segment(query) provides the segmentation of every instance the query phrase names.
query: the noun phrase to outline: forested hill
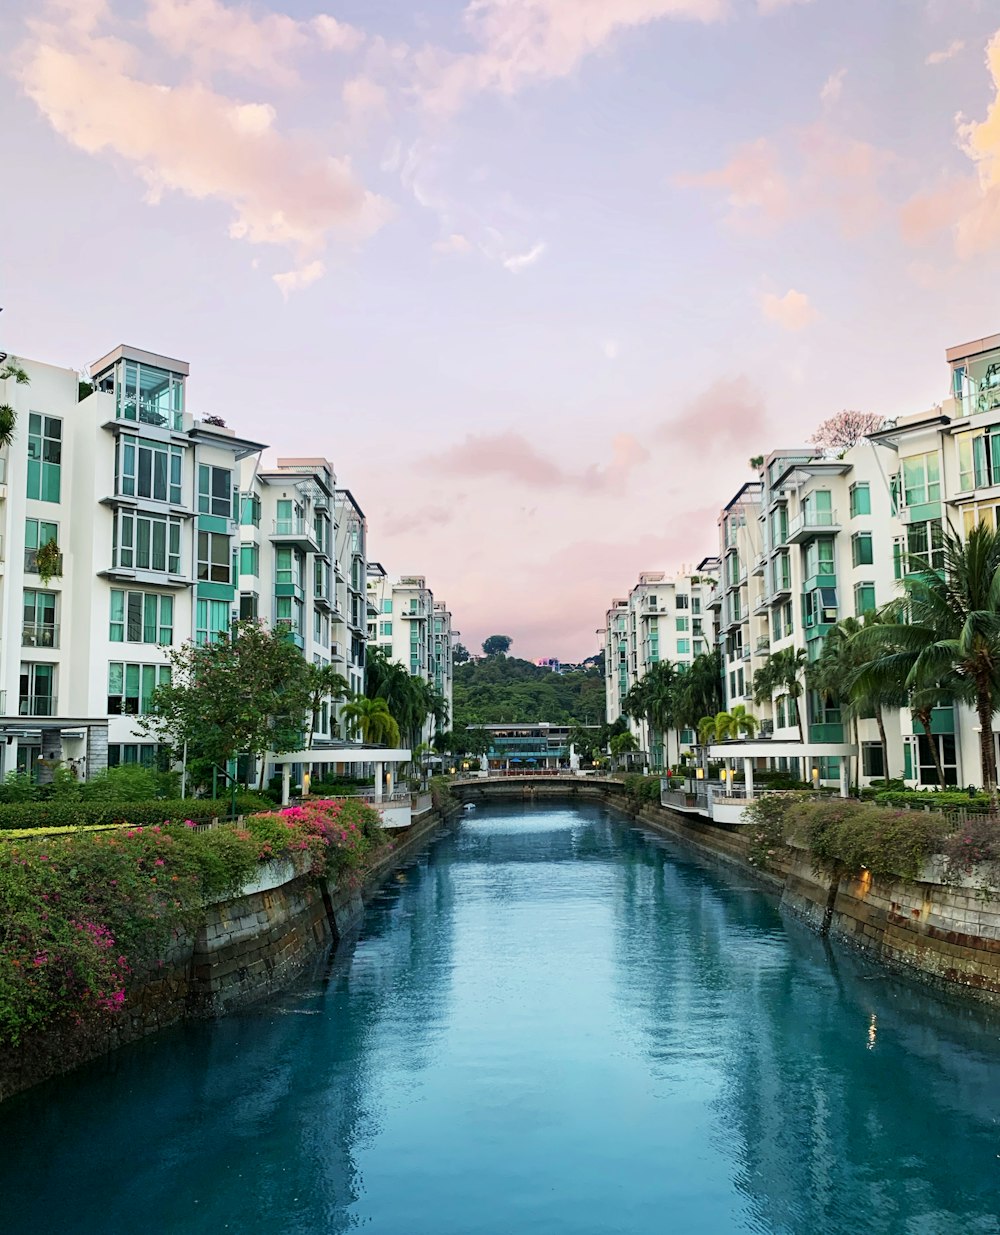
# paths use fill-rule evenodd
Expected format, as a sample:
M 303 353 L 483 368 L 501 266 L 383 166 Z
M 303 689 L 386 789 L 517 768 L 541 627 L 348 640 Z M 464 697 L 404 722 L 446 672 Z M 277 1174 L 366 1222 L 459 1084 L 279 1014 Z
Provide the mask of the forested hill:
M 509 721 L 595 724 L 604 725 L 606 717 L 603 674 L 597 669 L 573 671 L 561 674 L 520 659 L 495 655 L 456 666 L 454 673 L 454 728 Z

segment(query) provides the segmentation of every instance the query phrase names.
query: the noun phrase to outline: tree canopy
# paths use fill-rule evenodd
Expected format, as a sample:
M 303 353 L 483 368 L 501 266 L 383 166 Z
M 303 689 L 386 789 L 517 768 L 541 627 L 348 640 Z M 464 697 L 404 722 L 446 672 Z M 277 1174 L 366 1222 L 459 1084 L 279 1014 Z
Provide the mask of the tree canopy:
M 505 656 L 512 644 L 513 640 L 510 636 L 495 634 L 490 636 L 483 642 L 482 647 L 484 653 L 487 657 L 500 656 Z
M 595 669 L 577 670 L 561 674 L 520 659 L 496 655 L 456 667 L 454 675 L 454 726 L 455 730 L 490 723 L 547 721 L 553 723 L 573 723 L 601 725 L 605 722 L 605 692 L 603 675 Z

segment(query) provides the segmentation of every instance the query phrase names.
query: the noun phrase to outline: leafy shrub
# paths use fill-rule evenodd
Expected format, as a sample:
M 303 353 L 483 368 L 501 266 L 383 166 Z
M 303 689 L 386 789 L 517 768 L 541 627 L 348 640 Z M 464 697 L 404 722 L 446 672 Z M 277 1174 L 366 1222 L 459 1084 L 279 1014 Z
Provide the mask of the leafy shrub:
M 991 889 L 1000 886 L 1000 830 L 995 819 L 973 817 L 944 841 L 940 851 L 946 856 L 948 879 L 955 879 L 975 873 L 984 877 Z
M 143 826 L 190 819 L 196 822 L 207 822 L 214 818 L 228 819 L 232 808 L 232 799 L 189 799 L 122 802 L 81 801 L 73 799 L 51 798 L 45 802 L 0 803 L 0 830 L 126 823 Z M 256 795 L 242 794 L 236 796 L 236 811 L 238 815 L 269 809 L 272 804 Z
M 455 803 L 455 799 L 452 793 L 449 779 L 444 776 L 432 776 L 429 782 L 429 786 L 432 798 L 432 806 L 436 811 Z
M 916 878 L 925 860 L 939 850 L 950 828 L 948 821 L 939 814 L 888 809 L 840 798 L 797 802 L 790 809 L 785 823 L 802 838 L 819 860 L 842 865 L 854 873 L 866 868 L 875 877 L 893 877 Z
M 199 922 L 205 901 L 232 894 L 252 876 L 261 861 L 289 855 L 315 874 L 334 874 L 349 881 L 383 849 L 386 842 L 377 811 L 360 802 L 321 801 L 247 818 L 243 827 L 227 825 L 200 831 L 192 824 L 140 826 L 0 843 L 0 1042 L 17 1044 L 30 1032 L 60 1024 L 83 1026 L 111 1018 L 124 1007 L 128 995 L 166 960 L 175 941 Z
M 875 801 L 881 804 L 900 807 L 909 806 L 922 808 L 927 807 L 937 810 L 961 808 L 977 811 L 988 810 L 992 807 L 989 795 L 979 792 L 971 793 L 961 790 L 902 790 L 881 791 L 875 794 Z
M 748 859 L 751 864 L 760 869 L 766 868 L 786 849 L 786 840 L 790 811 L 800 800 L 787 793 L 765 793 L 746 805 L 742 814 L 747 825 L 746 832 L 749 842 Z
M 624 776 L 623 781 L 626 797 L 638 805 L 651 803 L 660 804 L 660 778 L 656 776 L 644 776 L 640 774 L 632 773 Z

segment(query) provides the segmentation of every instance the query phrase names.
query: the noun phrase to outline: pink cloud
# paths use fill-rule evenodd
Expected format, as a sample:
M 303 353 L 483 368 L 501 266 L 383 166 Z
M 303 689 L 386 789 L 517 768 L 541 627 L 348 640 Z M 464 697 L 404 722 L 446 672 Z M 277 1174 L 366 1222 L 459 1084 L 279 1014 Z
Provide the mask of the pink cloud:
M 387 536 L 401 537 L 424 533 L 429 529 L 445 526 L 453 522 L 456 515 L 455 507 L 458 501 L 454 500 L 448 505 L 440 505 L 430 504 L 394 513 L 390 512 L 380 521 L 379 530 Z
M 963 50 L 964 50 L 965 44 L 963 40 L 953 40 L 946 48 L 929 53 L 924 63 L 929 66 L 934 66 L 945 62 L 953 58 Z
M 768 431 L 766 411 L 762 396 L 745 377 L 721 378 L 688 403 L 678 417 L 661 425 L 655 434 L 660 441 L 696 451 L 703 455 L 720 455 L 739 450 L 757 451 L 762 448 Z
M 147 0 L 146 22 L 151 34 L 173 55 L 186 57 L 201 71 L 222 69 L 250 77 L 264 76 L 283 83 L 294 81 L 297 75 L 289 62 L 293 56 L 316 44 L 327 50 L 351 51 L 360 46 L 364 36 L 360 31 L 324 14 L 304 23 L 282 13 L 268 13 L 256 18 L 247 6 L 228 6 L 217 0 Z
M 786 330 L 796 332 L 805 328 L 817 320 L 819 315 L 806 294 L 800 292 L 790 288 L 783 297 L 773 293 L 764 293 L 761 297 L 761 307 L 765 317 L 779 324 Z
M 429 466 L 438 473 L 482 479 L 495 478 L 508 480 L 542 489 L 575 488 L 587 491 L 621 491 L 630 474 L 648 458 L 647 450 L 631 435 L 624 432 L 613 438 L 610 463 L 593 465 L 581 471 L 567 470 L 543 455 L 521 434 L 511 431 L 501 433 L 467 436 L 464 441 L 427 461 Z
M 141 62 L 137 51 L 118 39 L 83 36 L 64 44 L 52 26 L 37 25 L 34 38 L 23 48 L 19 75 L 22 86 L 51 126 L 79 150 L 121 158 L 147 186 L 147 199 L 155 204 L 165 192 L 175 191 L 195 200 L 216 200 L 231 207 L 230 237 L 293 249 L 300 261 L 313 261 L 335 230 L 356 240 L 374 232 L 390 214 L 389 205 L 360 185 L 347 158 L 332 157 L 301 139 L 281 133 L 273 106 L 231 98 L 198 84 L 158 85 L 131 75 Z
M 728 220 L 734 224 L 778 225 L 790 219 L 831 212 L 836 216 L 844 233 L 854 234 L 872 226 L 886 208 L 879 180 L 896 159 L 890 152 L 839 132 L 824 120 L 785 134 L 783 140 L 761 137 L 738 147 L 724 166 L 707 172 L 677 176 L 674 182 L 684 188 L 704 188 L 722 190 L 729 209 Z
M 531 82 L 569 76 L 586 57 L 603 47 L 618 32 L 668 18 L 705 22 L 719 21 L 729 13 L 730 0 L 572 0 L 471 0 L 464 11 L 464 24 L 480 50 L 454 55 L 435 47 L 425 48 L 414 57 L 424 99 L 435 110 L 452 111 L 470 94 L 487 89 L 510 95 Z

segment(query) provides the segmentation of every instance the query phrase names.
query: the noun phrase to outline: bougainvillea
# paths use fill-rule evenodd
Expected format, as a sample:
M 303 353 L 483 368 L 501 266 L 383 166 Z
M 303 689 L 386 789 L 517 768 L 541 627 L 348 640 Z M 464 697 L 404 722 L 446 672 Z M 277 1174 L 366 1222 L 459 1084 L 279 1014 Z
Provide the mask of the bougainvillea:
M 112 1016 L 124 1008 L 129 993 L 167 960 L 176 941 L 198 923 L 205 903 L 236 892 L 266 860 L 291 859 L 299 871 L 353 883 L 387 845 L 377 811 L 359 801 L 326 800 L 245 818 L 242 824 L 204 828 L 193 821 L 0 843 L 0 1042 L 17 1043 L 26 1032 L 57 1023 L 81 1024 Z

